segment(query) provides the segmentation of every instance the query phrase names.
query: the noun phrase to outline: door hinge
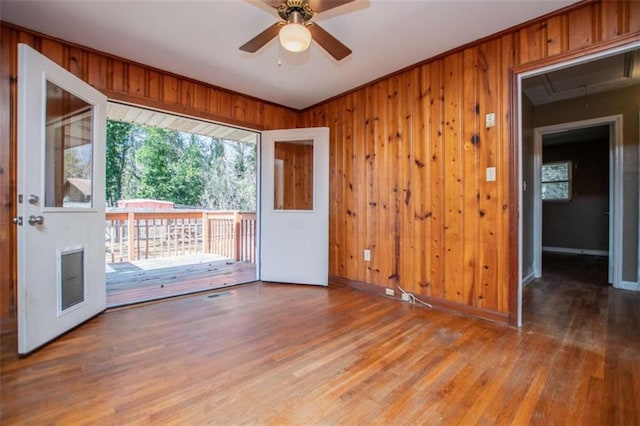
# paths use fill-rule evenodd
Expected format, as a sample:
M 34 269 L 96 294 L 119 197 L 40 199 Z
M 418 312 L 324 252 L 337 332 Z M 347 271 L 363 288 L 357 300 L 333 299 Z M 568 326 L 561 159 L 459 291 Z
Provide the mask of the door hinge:
M 13 218 L 12 221 L 15 225 L 22 226 L 23 224 L 23 220 L 22 216 L 17 216 Z

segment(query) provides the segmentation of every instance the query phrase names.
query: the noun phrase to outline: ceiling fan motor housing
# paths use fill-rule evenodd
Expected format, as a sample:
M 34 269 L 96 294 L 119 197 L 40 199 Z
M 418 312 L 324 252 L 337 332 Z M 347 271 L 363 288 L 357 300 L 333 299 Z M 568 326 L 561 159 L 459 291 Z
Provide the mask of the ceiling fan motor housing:
M 302 22 L 305 22 L 309 20 L 313 17 L 314 13 L 310 7 L 307 0 L 285 0 L 278 6 L 277 11 L 278 15 L 285 21 L 289 22 L 291 15 L 295 16 L 296 14 L 293 12 L 298 12 Z

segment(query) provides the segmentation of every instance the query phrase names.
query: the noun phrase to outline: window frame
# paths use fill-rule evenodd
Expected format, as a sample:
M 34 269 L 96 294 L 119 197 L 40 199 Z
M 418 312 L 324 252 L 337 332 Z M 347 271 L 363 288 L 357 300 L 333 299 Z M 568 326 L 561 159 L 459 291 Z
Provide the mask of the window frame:
M 560 161 L 546 162 L 541 164 L 540 173 L 540 197 L 543 202 L 570 202 L 572 199 L 572 182 L 573 178 L 572 173 L 572 169 L 573 169 L 571 160 L 564 160 Z M 567 198 L 547 199 L 542 197 L 543 192 L 542 188 L 543 188 L 545 184 L 561 183 L 566 182 L 568 187 L 567 194 Z M 550 180 L 546 181 L 544 180 L 542 171 L 545 166 L 566 165 L 567 165 L 567 179 L 557 180 Z

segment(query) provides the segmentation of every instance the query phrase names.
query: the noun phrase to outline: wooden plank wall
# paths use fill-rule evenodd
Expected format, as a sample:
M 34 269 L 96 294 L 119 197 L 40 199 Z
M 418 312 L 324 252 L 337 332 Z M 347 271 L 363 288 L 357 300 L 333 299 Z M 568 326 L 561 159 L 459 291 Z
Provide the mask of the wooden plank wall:
M 306 110 L 302 114 L 300 126 L 327 126 L 331 128 L 330 223 L 330 273 L 335 279 L 390 288 L 398 285 L 435 303 L 501 321 L 513 321 L 514 310 L 510 292 L 513 264 L 510 252 L 517 235 L 510 235 L 510 221 L 517 221 L 517 205 L 510 178 L 515 146 L 511 136 L 510 71 L 513 67 L 567 54 L 634 33 L 640 38 L 640 1 L 608 1 L 583 4 L 447 54 Z M 492 112 L 496 114 L 496 127 L 485 129 L 484 116 Z M 485 182 L 486 167 L 497 167 L 497 181 Z M 363 249 L 372 250 L 371 263 L 363 260 Z
M 104 93 L 112 100 L 117 100 L 258 130 L 295 127 L 299 112 L 288 108 L 185 78 L 118 58 L 2 23 L 0 29 L 0 224 L 0 319 L 5 320 L 15 318 L 15 228 L 9 225 L 14 214 L 15 187 L 16 139 L 17 43 L 28 44 L 66 69 Z

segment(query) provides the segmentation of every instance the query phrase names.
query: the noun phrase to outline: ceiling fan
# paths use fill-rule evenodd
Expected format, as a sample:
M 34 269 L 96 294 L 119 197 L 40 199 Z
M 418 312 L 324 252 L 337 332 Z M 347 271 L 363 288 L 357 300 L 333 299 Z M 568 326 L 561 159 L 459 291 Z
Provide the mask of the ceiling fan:
M 310 20 L 314 15 L 354 1 L 355 0 L 259 0 L 275 9 L 282 20 L 274 24 L 240 47 L 243 51 L 254 53 L 275 37 L 279 37 L 281 45 L 286 49 L 293 52 L 302 52 L 308 48 L 312 38 L 322 47 L 337 60 L 341 60 L 353 52 L 350 49 L 317 24 Z

